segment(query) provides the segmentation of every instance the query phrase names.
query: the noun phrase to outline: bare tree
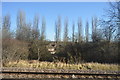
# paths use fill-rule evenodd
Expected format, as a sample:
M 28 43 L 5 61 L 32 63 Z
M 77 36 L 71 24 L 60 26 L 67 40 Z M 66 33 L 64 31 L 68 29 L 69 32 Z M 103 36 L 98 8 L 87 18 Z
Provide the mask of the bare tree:
M 118 8 L 117 7 L 118 11 L 118 22 L 117 20 L 118 24 L 118 39 L 120 42 L 120 0 L 117 4 Z
M 109 21 L 110 23 L 108 24 L 112 24 L 111 25 L 114 30 L 114 33 L 118 33 L 115 35 L 115 38 L 120 39 L 120 1 L 114 3 L 110 2 L 109 5 L 110 3 L 110 9 L 108 11 L 108 15 L 109 13 L 108 18 L 109 16 Z
M 87 20 L 86 22 L 86 26 L 85 30 L 86 38 L 86 42 L 88 42 L 89 38 L 89 24 Z
M 36 15 L 34 16 L 34 20 L 33 24 L 34 22 L 32 32 L 32 38 L 34 39 L 38 39 L 40 34 L 39 31 L 39 17 L 40 16 Z
M 78 42 L 82 42 L 82 21 L 80 17 L 78 20 Z
M 5 16 L 4 16 L 3 20 L 2 31 L 2 39 L 9 38 L 10 38 L 11 33 L 10 32 L 11 21 L 10 20 L 10 15 L 9 14 Z
M 62 17 L 58 16 L 58 19 L 55 23 L 55 38 L 56 42 L 61 41 L 61 18 Z
M 16 38 L 19 40 L 23 40 L 23 32 L 22 34 L 23 30 L 22 32 L 24 26 L 25 27 L 26 26 L 26 22 L 25 13 L 22 11 L 18 11 L 17 18 L 17 25 Z
M 25 27 L 24 26 L 22 31 L 24 32 L 22 32 L 24 37 L 24 40 L 27 41 L 31 41 L 31 37 L 32 33 L 31 35 L 32 31 L 31 29 L 32 25 L 30 21 L 29 23 L 27 23 Z
M 58 42 L 58 31 L 57 22 L 55 20 L 55 41 Z
M 120 1 L 116 2 L 113 2 L 115 3 L 109 2 L 110 7 L 111 8 L 107 9 L 106 13 L 107 11 L 107 18 L 109 19 L 105 20 L 102 20 L 102 25 L 104 28 L 104 33 L 107 41 L 108 39 L 109 43 L 111 40 L 118 39 L 120 38 Z
M 64 25 L 65 25 L 64 28 L 64 35 L 63 40 L 64 42 L 68 42 L 68 18 L 66 18 Z
M 18 11 L 17 18 L 17 28 L 20 29 L 26 25 L 26 19 L 25 12 L 23 11 Z
M 31 24 L 32 26 L 31 22 L 27 23 L 26 22 L 26 17 L 24 12 L 23 11 L 19 11 L 17 17 L 17 26 L 16 35 L 16 39 L 24 41 L 30 41 L 31 39 Z
M 75 42 L 75 25 L 73 21 L 72 32 L 72 42 Z
M 97 42 L 98 41 L 97 36 L 98 36 L 97 32 L 98 22 L 98 18 L 97 17 L 93 17 L 92 20 L 92 38 L 93 42 Z
M 45 36 L 46 26 L 46 22 L 44 17 L 43 16 L 42 21 L 41 34 L 41 39 L 42 41 L 45 40 Z
M 113 25 L 109 25 L 108 26 L 107 21 L 104 26 L 105 26 L 104 31 L 104 35 L 105 39 L 109 42 L 111 42 L 112 38 L 113 40 L 113 35 L 115 31 L 115 28 L 114 30 Z

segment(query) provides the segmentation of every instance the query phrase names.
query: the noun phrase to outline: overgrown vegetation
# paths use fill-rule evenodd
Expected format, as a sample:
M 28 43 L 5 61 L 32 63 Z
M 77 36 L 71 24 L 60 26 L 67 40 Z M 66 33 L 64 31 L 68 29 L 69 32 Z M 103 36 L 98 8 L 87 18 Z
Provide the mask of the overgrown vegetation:
M 60 63 L 56 62 L 58 63 L 50 62 L 40 62 L 36 60 L 32 60 L 28 61 L 24 60 L 21 60 L 17 62 L 15 61 L 10 62 L 5 65 L 5 67 L 15 67 L 28 68 L 32 68 L 47 69 L 69 69 L 73 70 L 71 69 L 78 70 L 98 70 L 113 71 L 118 71 L 118 69 L 120 66 L 119 66 L 116 64 L 107 64 L 93 63 L 87 63 L 73 64 L 67 64 L 59 62 Z
M 46 22 L 44 17 L 43 16 L 41 31 L 39 29 L 39 17 L 37 14 L 34 18 L 33 24 L 31 23 L 27 23 L 26 21 L 25 14 L 23 11 L 19 11 L 17 17 L 17 29 L 15 33 L 11 33 L 10 26 L 11 28 L 10 21 L 10 15 L 8 15 L 4 16 L 3 20 L 2 37 L 2 43 L 3 50 L 2 54 L 3 62 L 3 66 L 27 67 L 27 66 L 43 68 L 53 68 L 78 69 L 86 69 L 88 68 L 93 69 L 91 68 L 97 69 L 102 68 L 100 69 L 105 69 L 109 70 L 114 69 L 112 70 L 117 70 L 117 65 L 106 65 L 108 64 L 102 65 L 103 64 L 93 63 L 88 64 L 85 62 L 89 62 L 110 63 L 120 63 L 119 53 L 120 45 L 120 32 L 119 34 L 120 24 L 116 22 L 120 22 L 120 16 L 117 14 L 120 14 L 120 2 L 116 2 L 115 4 L 111 4 L 115 12 L 111 12 L 111 16 L 115 15 L 112 19 L 109 16 L 107 21 L 105 20 L 100 20 L 96 17 L 94 17 L 93 16 L 91 26 L 92 24 L 92 33 L 90 37 L 89 32 L 89 24 L 87 20 L 86 24 L 86 28 L 85 31 L 86 35 L 82 37 L 82 30 L 83 32 L 82 25 L 82 21 L 79 17 L 78 22 L 78 31 L 76 35 L 74 30 L 75 26 L 73 22 L 73 30 L 71 39 L 68 35 L 68 20 L 66 17 L 65 23 L 63 40 L 61 40 L 61 20 L 60 16 L 55 23 L 55 41 L 56 45 L 60 45 L 55 47 L 55 54 L 51 54 L 48 50 L 48 45 L 53 42 L 51 41 L 46 40 L 46 34 L 45 36 L 46 28 Z M 45 61 L 49 61 L 47 62 L 37 62 L 30 64 L 27 61 L 19 62 L 19 60 L 32 60 Z M 16 61 L 17 62 L 12 62 L 12 61 Z M 54 65 L 53 61 L 54 62 L 56 63 Z M 60 64 L 58 63 L 56 62 L 60 62 Z M 69 64 L 69 68 L 68 66 L 67 64 Z M 97 28 L 100 27 L 102 28 Z

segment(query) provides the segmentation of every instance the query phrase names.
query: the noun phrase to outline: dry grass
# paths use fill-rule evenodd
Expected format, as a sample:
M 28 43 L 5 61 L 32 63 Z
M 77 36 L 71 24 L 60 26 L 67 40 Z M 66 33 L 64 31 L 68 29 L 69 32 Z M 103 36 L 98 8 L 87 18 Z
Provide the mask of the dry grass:
M 114 71 L 118 71 L 118 68 L 120 68 L 120 66 L 116 64 L 108 64 L 94 63 L 83 63 L 76 65 L 78 64 L 67 64 L 59 62 L 58 63 L 48 62 L 41 62 L 33 60 L 31 61 L 19 60 L 21 61 L 12 61 L 6 64 L 5 67 L 20 67 L 29 68 L 33 68 L 48 69 L 68 69 L 83 70 L 89 70 L 87 69 L 92 70 L 107 70 Z

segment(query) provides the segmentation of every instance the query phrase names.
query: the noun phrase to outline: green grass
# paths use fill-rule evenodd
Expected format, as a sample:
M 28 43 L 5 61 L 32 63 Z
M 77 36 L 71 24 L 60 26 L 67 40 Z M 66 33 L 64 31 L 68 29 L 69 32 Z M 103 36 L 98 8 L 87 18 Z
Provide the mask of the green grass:
M 32 68 L 47 69 L 68 69 L 83 70 L 105 70 L 114 71 L 118 71 L 118 68 L 120 68 L 120 66 L 116 64 L 108 64 L 94 63 L 90 62 L 92 63 L 83 63 L 76 65 L 78 64 L 67 64 L 59 62 L 56 63 L 52 62 L 44 62 L 34 61 L 36 60 L 30 61 L 21 60 L 19 61 L 12 61 L 4 65 L 6 66 L 3 67 L 20 67 L 24 68 L 22 67 L 27 68 Z

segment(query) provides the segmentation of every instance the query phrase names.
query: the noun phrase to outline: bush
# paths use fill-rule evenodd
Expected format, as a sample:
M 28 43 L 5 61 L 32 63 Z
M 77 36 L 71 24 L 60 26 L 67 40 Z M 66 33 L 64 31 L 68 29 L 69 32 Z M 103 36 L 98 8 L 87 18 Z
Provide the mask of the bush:
M 33 60 L 46 61 L 52 61 L 52 54 L 51 56 L 50 51 L 49 53 L 47 47 L 48 43 L 44 41 L 37 40 L 32 42 L 29 44 L 29 57 L 28 55 L 29 60 Z
M 13 60 L 16 60 L 14 61 L 22 59 L 24 60 L 27 60 L 28 58 L 28 53 L 29 55 L 28 50 L 28 43 L 26 42 L 21 41 L 13 39 L 5 39 L 2 41 L 2 45 L 3 51 L 2 53 L 3 63 Z

